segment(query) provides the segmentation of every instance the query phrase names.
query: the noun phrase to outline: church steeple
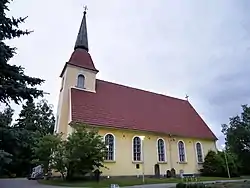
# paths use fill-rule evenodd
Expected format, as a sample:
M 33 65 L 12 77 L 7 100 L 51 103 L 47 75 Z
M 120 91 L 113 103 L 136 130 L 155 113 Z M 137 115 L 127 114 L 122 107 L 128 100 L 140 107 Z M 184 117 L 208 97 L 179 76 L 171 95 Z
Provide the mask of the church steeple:
M 88 42 L 87 30 L 86 19 L 86 14 L 87 8 L 88 7 L 84 6 L 84 10 L 83 17 L 80 28 L 78 34 L 74 49 L 74 50 L 79 49 L 83 49 L 87 51 L 87 52 L 89 51 Z

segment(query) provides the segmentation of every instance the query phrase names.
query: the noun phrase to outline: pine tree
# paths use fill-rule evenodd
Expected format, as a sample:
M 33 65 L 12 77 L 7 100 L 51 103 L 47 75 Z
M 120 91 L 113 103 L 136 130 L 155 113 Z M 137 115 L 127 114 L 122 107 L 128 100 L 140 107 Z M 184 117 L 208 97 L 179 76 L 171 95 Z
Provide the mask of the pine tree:
M 41 135 L 51 134 L 54 132 L 55 118 L 53 113 L 52 106 L 48 104 L 48 101 L 44 100 L 39 101 L 36 105 L 33 100 L 29 100 L 22 106 L 22 110 L 20 112 L 19 117 L 15 126 L 16 127 L 20 128 L 24 128 L 26 130 L 39 133 Z
M 28 99 L 36 98 L 43 95 L 43 91 L 39 90 L 35 87 L 40 85 L 45 81 L 41 79 L 28 76 L 24 73 L 24 68 L 20 66 L 12 65 L 8 64 L 8 61 L 14 56 L 16 48 L 6 45 L 4 41 L 9 40 L 25 35 L 29 35 L 32 31 L 24 31 L 19 29 L 19 24 L 23 23 L 27 17 L 23 18 L 21 17 L 17 19 L 13 17 L 11 18 L 7 17 L 5 12 L 9 11 L 8 6 L 11 0 L 0 0 L 0 60 L 0 102 L 8 104 L 11 100 L 18 104 L 23 100 Z

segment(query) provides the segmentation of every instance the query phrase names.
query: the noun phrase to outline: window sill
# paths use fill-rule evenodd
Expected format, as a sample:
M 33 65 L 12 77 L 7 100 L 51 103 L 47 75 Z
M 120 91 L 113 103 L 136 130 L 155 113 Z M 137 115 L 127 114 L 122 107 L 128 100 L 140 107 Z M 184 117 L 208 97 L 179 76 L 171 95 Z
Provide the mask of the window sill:
M 203 165 L 204 162 L 196 162 L 200 165 Z
M 179 162 L 181 161 L 177 162 L 179 164 L 187 164 L 187 162 Z
M 74 87 L 80 90 L 86 90 L 85 86 L 84 88 L 83 88 L 76 86 Z
M 167 164 L 167 161 L 158 161 L 157 164 Z
M 116 161 L 114 160 L 104 160 L 104 163 L 116 163 Z
M 96 91 L 89 90 L 86 88 L 80 88 L 76 86 L 75 86 L 71 88 L 77 89 L 82 91 L 93 92 L 91 93 L 96 93 Z
M 143 161 L 132 161 L 133 164 L 143 164 Z

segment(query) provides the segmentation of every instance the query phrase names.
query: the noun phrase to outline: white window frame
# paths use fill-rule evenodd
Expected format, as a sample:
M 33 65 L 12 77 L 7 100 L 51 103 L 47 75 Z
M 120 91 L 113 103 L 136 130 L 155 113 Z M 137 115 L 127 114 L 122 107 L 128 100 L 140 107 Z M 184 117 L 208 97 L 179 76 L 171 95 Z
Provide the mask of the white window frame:
M 114 149 L 113 147 L 113 160 L 109 160 L 105 159 L 105 161 L 115 161 L 116 159 L 116 138 L 114 134 L 112 133 L 106 133 L 103 138 L 104 140 L 105 145 L 106 143 L 106 136 L 108 135 L 112 135 L 113 137 L 114 142 L 113 145 Z
M 181 163 L 187 163 L 187 159 L 186 146 L 184 141 L 182 140 L 178 140 L 177 144 L 178 156 L 178 162 Z M 179 142 L 183 142 L 184 150 L 185 160 L 184 161 L 180 161 L 180 157 L 179 146 Z
M 137 135 L 133 137 L 132 140 L 132 161 L 135 162 L 142 162 L 143 156 L 144 158 L 142 151 L 142 138 L 141 140 L 140 136 L 138 136 Z M 134 139 L 137 137 L 140 139 L 140 160 L 134 160 Z
M 164 139 L 162 138 L 158 138 L 156 142 L 157 156 L 157 160 L 159 163 L 166 162 L 167 162 L 167 156 L 166 147 L 166 143 Z M 164 161 L 160 161 L 159 159 L 159 155 L 158 144 L 159 140 L 162 140 L 164 145 Z
M 76 82 L 77 80 L 76 84 L 76 88 L 83 89 L 85 89 L 86 78 L 84 74 L 81 73 L 80 72 L 77 76 Z M 78 84 L 78 80 L 79 76 L 83 76 L 84 80 L 83 85 L 83 87 L 79 87 Z
M 200 141 L 197 141 L 195 144 L 195 151 L 196 155 L 197 163 L 203 163 L 204 161 L 204 157 L 203 146 Z M 197 148 L 197 144 L 200 144 L 201 148 L 202 160 L 202 162 L 198 161 L 198 155 Z

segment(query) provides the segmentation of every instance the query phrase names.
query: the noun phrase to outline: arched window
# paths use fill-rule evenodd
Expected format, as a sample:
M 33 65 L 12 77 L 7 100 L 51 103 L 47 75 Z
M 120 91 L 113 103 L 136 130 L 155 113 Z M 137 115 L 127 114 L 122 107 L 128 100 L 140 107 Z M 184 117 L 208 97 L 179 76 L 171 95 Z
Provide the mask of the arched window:
M 185 150 L 185 146 L 183 141 L 179 141 L 178 144 L 179 158 L 179 162 L 186 162 Z
M 142 150 L 141 145 L 141 139 L 137 136 L 133 138 L 133 161 L 141 161 L 141 148 Z
M 106 156 L 105 159 L 106 160 L 114 161 L 115 153 L 114 155 L 115 145 L 115 140 L 114 135 L 110 134 L 106 134 L 105 137 L 105 143 L 107 147 L 108 151 Z
M 77 83 L 77 87 L 80 88 L 84 89 L 85 79 L 84 75 L 80 74 L 79 76 L 78 74 Z
M 197 159 L 198 163 L 202 163 L 203 161 L 203 155 L 201 143 L 197 142 L 196 145 L 196 149 Z
M 158 148 L 157 152 L 158 150 L 158 161 L 160 162 L 164 162 L 165 160 L 165 143 L 163 139 L 158 139 L 157 144 Z

